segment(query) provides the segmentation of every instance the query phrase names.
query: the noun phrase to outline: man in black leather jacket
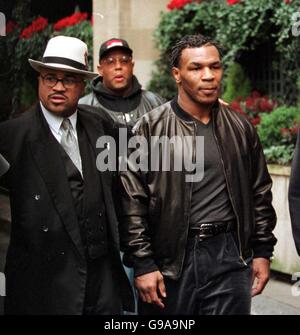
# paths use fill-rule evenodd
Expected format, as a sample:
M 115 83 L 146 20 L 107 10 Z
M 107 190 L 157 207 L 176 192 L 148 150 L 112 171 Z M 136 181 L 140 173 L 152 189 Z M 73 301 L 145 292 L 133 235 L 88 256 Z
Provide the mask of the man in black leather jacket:
M 149 91 L 143 90 L 138 80 L 133 74 L 134 62 L 132 58 L 132 50 L 124 39 L 113 38 L 101 44 L 99 55 L 99 63 L 98 67 L 99 77 L 95 78 L 92 84 L 93 92 L 80 99 L 79 103 L 98 107 L 99 113 L 107 113 L 114 121 L 116 125 L 132 127 L 139 117 L 165 102 L 162 97 Z
M 222 75 L 222 68 L 219 49 L 215 42 L 201 35 L 192 35 L 184 38 L 174 46 L 171 57 L 172 71 L 178 87 L 178 97 L 143 116 L 137 123 L 133 130 L 134 135 L 144 136 L 149 143 L 156 138 L 170 139 L 176 137 L 169 149 L 164 148 L 157 151 L 161 169 L 140 170 L 131 167 L 133 162 L 129 160 L 130 170 L 121 172 L 123 213 L 121 225 L 121 236 L 125 254 L 124 263 L 134 268 L 136 287 L 139 293 L 139 313 L 147 314 L 250 314 L 251 297 L 262 292 L 269 278 L 270 259 L 276 239 L 272 233 L 276 222 L 276 215 L 272 205 L 271 182 L 258 136 L 250 121 L 218 101 Z M 191 159 L 196 160 L 195 171 L 186 168 L 181 171 L 174 164 L 182 149 L 178 142 L 189 137 L 193 139 L 192 144 L 183 148 Z M 168 172 L 162 168 L 169 152 L 171 164 Z M 203 158 L 205 172 L 201 177 L 201 160 L 196 159 L 201 153 Z M 153 161 L 153 147 L 146 157 L 148 163 Z M 203 149 L 198 145 L 204 137 Z

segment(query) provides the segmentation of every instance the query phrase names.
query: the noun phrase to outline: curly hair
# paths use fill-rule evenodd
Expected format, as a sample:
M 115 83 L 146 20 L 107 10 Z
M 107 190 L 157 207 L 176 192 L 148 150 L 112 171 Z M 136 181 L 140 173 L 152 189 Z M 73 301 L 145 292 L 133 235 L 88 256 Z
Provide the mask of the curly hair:
M 178 66 L 180 62 L 180 58 L 183 50 L 189 48 L 196 48 L 201 47 L 205 45 L 211 45 L 216 47 L 220 55 L 221 58 L 222 54 L 222 49 L 217 42 L 210 38 L 210 37 L 199 34 L 195 35 L 188 35 L 184 36 L 181 40 L 177 42 L 173 48 L 172 47 L 170 58 L 171 67 L 178 67 Z

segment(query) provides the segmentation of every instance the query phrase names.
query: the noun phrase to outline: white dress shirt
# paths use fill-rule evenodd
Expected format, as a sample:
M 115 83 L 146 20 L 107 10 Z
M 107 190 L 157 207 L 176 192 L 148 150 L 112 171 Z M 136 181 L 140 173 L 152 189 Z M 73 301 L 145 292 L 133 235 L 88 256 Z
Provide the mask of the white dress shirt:
M 42 112 L 49 126 L 52 133 L 58 142 L 60 143 L 62 134 L 61 131 L 61 125 L 64 119 L 63 117 L 54 114 L 50 112 L 45 108 L 41 102 L 40 103 Z M 77 130 L 76 131 L 77 120 L 77 109 L 76 112 L 67 118 L 71 121 L 72 126 L 72 130 L 71 131 L 74 135 L 78 143 Z
M 61 129 L 61 125 L 64 119 L 63 117 L 54 114 L 50 112 L 45 108 L 41 102 L 40 103 L 42 112 L 49 126 L 52 133 L 58 142 L 61 143 L 62 132 Z M 71 131 L 75 137 L 75 138 L 77 142 L 77 146 L 79 147 L 78 143 L 78 139 L 76 127 L 77 123 L 77 117 L 78 113 L 76 109 L 76 112 L 72 114 L 72 115 L 68 117 L 72 125 L 72 127 Z M 82 166 L 81 158 L 79 155 L 80 165 Z M 80 172 L 83 178 L 82 170 L 81 168 Z

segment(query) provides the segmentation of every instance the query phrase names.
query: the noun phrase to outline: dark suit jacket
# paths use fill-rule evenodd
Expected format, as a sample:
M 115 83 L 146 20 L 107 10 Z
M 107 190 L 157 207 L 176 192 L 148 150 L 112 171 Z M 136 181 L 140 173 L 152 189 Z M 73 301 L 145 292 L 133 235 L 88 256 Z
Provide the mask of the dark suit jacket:
M 39 106 L 34 111 L 26 113 L 17 119 L 11 120 L 0 124 L 0 151 L 12 166 L 7 174 L 10 190 L 12 219 L 11 238 L 6 264 L 6 280 L 7 295 L 5 305 L 8 313 L 35 314 L 81 314 L 83 310 L 87 272 L 86 261 L 75 210 L 67 177 L 61 156 L 57 144 L 45 120 Z M 106 208 L 110 240 L 109 252 L 112 257 L 117 273 L 114 284 L 122 293 L 125 310 L 132 310 L 132 294 L 129 283 L 120 261 L 118 224 L 114 209 L 111 188 L 111 172 L 99 173 L 102 185 Z M 101 149 L 97 149 L 95 144 L 99 136 L 108 134 L 107 123 L 98 116 L 79 109 L 78 118 L 85 129 L 96 156 Z M 84 181 L 92 193 L 93 181 Z
M 300 130 L 299 128 L 297 143 L 292 164 L 291 174 L 289 188 L 289 205 L 292 227 L 293 235 L 297 251 L 300 257 Z

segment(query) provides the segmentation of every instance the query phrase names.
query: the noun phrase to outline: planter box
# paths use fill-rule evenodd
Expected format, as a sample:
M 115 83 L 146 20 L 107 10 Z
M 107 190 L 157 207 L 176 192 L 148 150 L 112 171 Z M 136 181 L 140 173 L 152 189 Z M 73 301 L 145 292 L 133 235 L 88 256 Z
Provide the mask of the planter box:
M 277 165 L 268 165 L 269 172 L 273 181 L 272 194 L 273 192 L 273 205 L 276 211 L 277 217 L 277 224 L 274 233 L 278 240 L 274 252 L 274 259 L 271 266 L 272 269 L 287 274 L 292 274 L 300 271 L 300 258 L 297 254 L 292 234 L 288 203 L 288 192 L 290 173 L 290 167 L 288 167 Z

